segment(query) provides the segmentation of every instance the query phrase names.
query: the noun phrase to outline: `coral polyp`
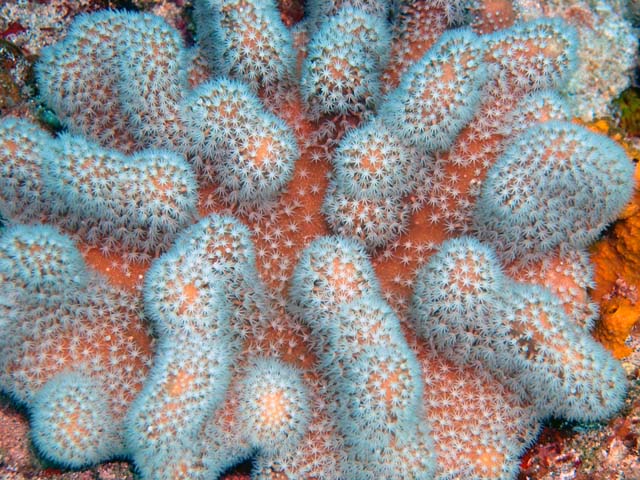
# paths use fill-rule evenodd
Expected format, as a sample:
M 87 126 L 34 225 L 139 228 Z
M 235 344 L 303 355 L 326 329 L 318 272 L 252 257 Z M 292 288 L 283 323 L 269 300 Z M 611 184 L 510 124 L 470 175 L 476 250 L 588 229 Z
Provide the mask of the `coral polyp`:
M 79 468 L 116 458 L 129 459 L 144 480 L 212 480 L 250 459 L 254 479 L 306 478 L 339 480 L 479 478 L 508 480 L 516 477 L 520 458 L 549 416 L 589 422 L 610 419 L 623 404 L 627 382 L 622 367 L 588 332 L 595 312 L 587 294 L 593 274 L 585 250 L 615 218 L 633 192 L 632 163 L 612 141 L 568 122 L 566 101 L 559 94 L 577 63 L 575 31 L 557 18 L 520 23 L 509 1 L 474 5 L 469 13 L 459 1 L 313 1 L 300 22 L 279 11 L 275 1 L 205 0 L 195 2 L 196 44 L 188 47 L 178 32 L 157 16 L 111 10 L 77 18 L 63 41 L 44 50 L 35 70 L 42 100 L 58 115 L 66 131 L 54 136 L 32 121 L 10 118 L 0 119 L 0 213 L 10 226 L 0 236 L 0 388 L 30 412 L 35 446 L 41 455 L 63 466 Z

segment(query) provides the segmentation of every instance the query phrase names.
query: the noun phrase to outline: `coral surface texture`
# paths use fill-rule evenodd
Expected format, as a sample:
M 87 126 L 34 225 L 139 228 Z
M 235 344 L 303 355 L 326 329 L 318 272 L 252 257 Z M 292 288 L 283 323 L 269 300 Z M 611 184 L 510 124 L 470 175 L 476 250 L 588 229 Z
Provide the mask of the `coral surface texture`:
M 570 107 L 562 95 L 578 65 L 578 32 L 559 17 L 521 21 L 508 0 L 316 0 L 306 2 L 304 15 L 274 0 L 195 0 L 192 11 L 195 39 L 186 36 L 160 17 L 135 11 L 103 10 L 76 17 L 63 40 L 43 49 L 34 68 L 40 99 L 61 122 L 58 130 L 15 115 L 0 119 L 0 331 L 0 390 L 28 412 L 33 444 L 40 456 L 59 468 L 82 469 L 112 460 L 129 460 L 142 480 L 211 480 L 229 476 L 240 463 L 250 464 L 253 480 L 516 479 L 523 454 L 549 418 L 588 423 L 609 420 L 623 407 L 628 386 L 623 365 L 590 334 L 599 311 L 587 293 L 594 283 L 588 248 L 618 216 L 634 192 L 634 165 L 619 144 L 570 121 Z

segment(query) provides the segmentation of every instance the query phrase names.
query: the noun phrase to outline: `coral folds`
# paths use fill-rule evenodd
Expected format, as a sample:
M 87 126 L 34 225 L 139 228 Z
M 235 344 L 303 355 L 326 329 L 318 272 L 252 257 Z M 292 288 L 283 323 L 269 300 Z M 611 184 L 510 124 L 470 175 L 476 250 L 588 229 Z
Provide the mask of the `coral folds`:
M 597 311 L 586 293 L 594 277 L 586 249 L 617 216 L 633 192 L 633 164 L 616 142 L 569 122 L 567 105 L 559 93 L 576 65 L 576 32 L 557 18 L 518 22 L 509 2 L 491 2 L 468 9 L 457 1 L 312 1 L 302 19 L 285 18 L 273 0 L 196 0 L 194 7 L 197 44 L 189 47 L 175 29 L 153 14 L 105 11 L 77 18 L 64 40 L 44 50 L 35 70 L 42 99 L 58 116 L 66 131 L 55 136 L 26 119 L 0 120 L 0 213 L 8 225 L 0 235 L 0 388 L 29 411 L 34 442 L 41 455 L 64 467 L 80 468 L 117 458 L 127 458 L 145 480 L 212 479 L 250 459 L 254 479 L 514 479 L 521 456 L 551 416 L 577 421 L 600 421 L 615 415 L 625 399 L 626 381 L 622 366 L 589 334 Z

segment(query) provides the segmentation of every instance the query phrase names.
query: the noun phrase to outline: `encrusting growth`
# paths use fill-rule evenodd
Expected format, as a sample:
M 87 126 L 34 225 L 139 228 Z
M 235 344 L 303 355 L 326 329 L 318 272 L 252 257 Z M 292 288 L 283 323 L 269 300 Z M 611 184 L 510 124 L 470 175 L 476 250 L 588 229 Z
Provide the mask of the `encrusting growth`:
M 519 24 L 509 1 L 474 2 L 470 13 L 460 1 L 309 0 L 305 17 L 297 23 L 272 0 L 196 0 L 197 46 L 188 49 L 176 31 L 153 15 L 112 11 L 79 17 L 63 42 L 45 49 L 35 71 L 43 101 L 58 114 L 67 131 L 54 137 L 27 120 L 0 120 L 0 213 L 9 225 L 0 235 L 0 388 L 30 412 L 35 446 L 44 457 L 77 469 L 117 457 L 130 459 L 144 480 L 206 480 L 220 477 L 237 464 L 251 459 L 254 479 L 310 478 L 339 480 L 466 478 L 510 480 L 516 477 L 520 458 L 550 415 L 581 421 L 605 421 L 622 405 L 626 382 L 622 367 L 588 334 L 596 313 L 587 293 L 593 278 L 586 248 L 618 213 L 632 191 L 631 162 L 612 142 L 567 121 L 567 106 L 558 94 L 575 64 L 576 42 L 573 30 L 555 18 Z

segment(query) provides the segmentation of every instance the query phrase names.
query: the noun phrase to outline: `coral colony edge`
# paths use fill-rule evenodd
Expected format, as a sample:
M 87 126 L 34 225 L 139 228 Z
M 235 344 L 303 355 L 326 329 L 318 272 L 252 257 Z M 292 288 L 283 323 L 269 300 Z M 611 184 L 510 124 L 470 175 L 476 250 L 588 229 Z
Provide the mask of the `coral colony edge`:
M 515 479 L 521 457 L 549 417 L 585 422 L 607 420 L 622 407 L 627 387 L 624 369 L 589 333 L 598 312 L 586 293 L 593 280 L 587 248 L 617 216 L 633 192 L 633 165 L 618 144 L 571 122 L 561 91 L 577 64 L 575 31 L 558 18 L 520 22 L 507 0 L 466 5 L 455 1 L 308 1 L 304 18 L 294 23 L 269 0 L 197 0 L 194 9 L 198 43 L 191 48 L 163 19 L 144 13 L 105 10 L 76 18 L 64 40 L 44 50 L 35 68 L 40 95 L 66 127 L 56 136 L 24 118 L 3 118 L 0 124 L 0 213 L 7 223 L 0 235 L 0 389 L 28 411 L 33 442 L 40 455 L 63 468 L 80 469 L 113 459 L 130 459 L 141 479 L 216 479 L 241 461 L 252 461 L 252 479 Z

